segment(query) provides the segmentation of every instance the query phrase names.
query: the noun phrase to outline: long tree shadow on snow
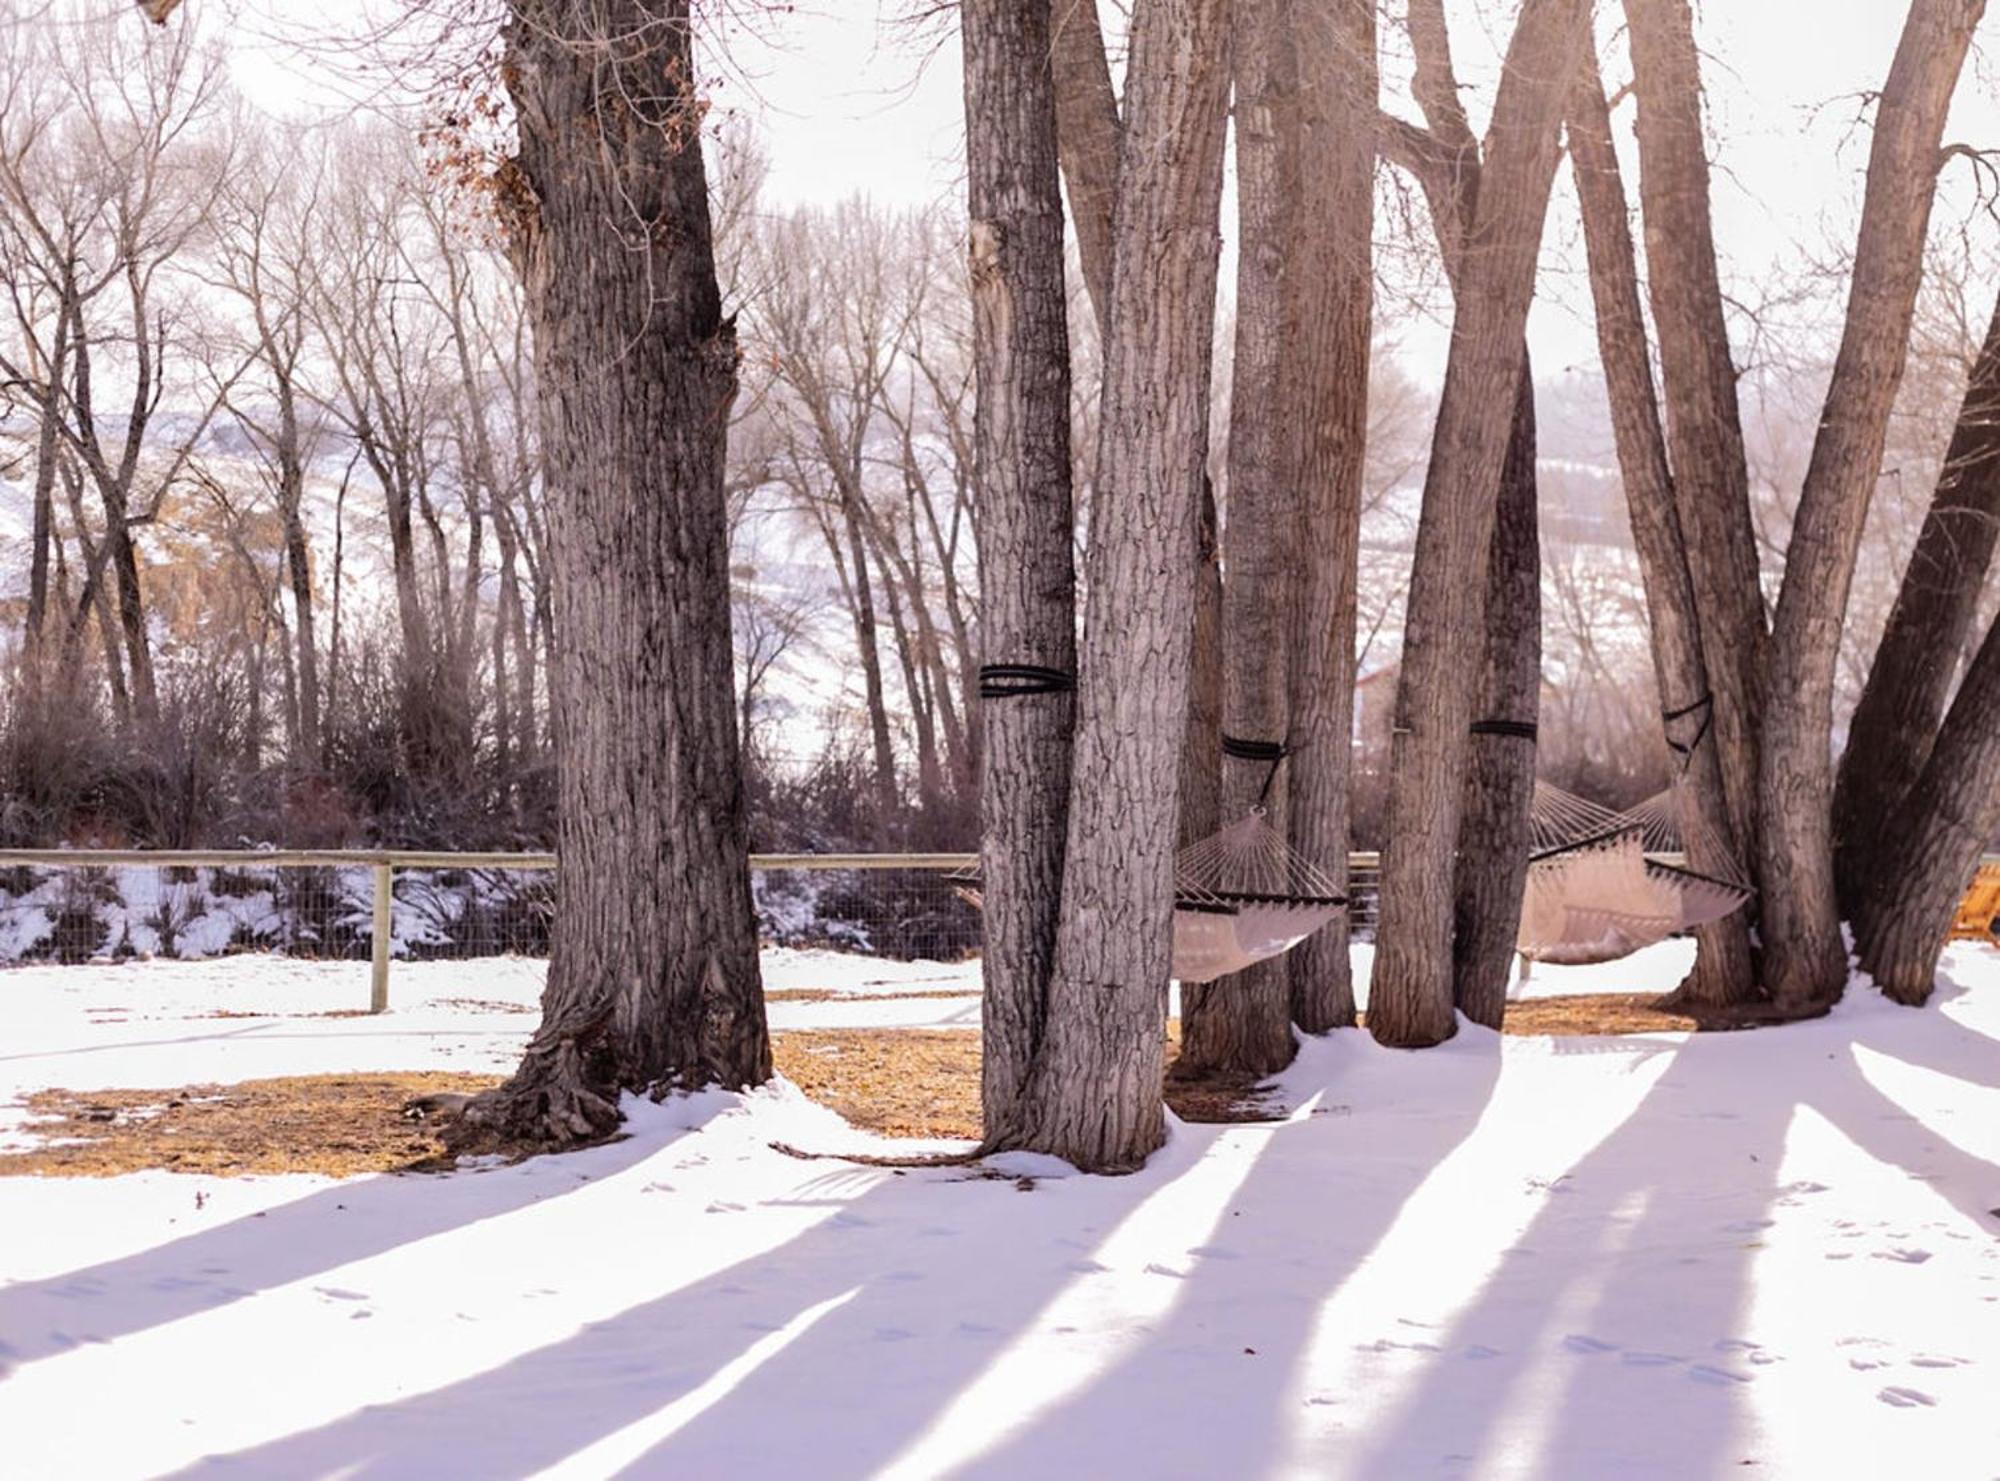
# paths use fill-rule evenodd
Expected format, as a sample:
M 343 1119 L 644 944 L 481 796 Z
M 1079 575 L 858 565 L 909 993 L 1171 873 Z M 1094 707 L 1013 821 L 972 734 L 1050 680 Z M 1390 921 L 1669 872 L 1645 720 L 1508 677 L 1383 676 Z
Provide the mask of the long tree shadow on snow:
M 684 1130 L 662 1137 L 631 1138 L 572 1156 L 579 1181 L 559 1186 L 538 1175 L 540 1163 L 451 1175 L 393 1174 L 354 1180 L 111 1261 L 0 1289 L 0 1378 L 9 1367 L 68 1351 L 81 1343 L 108 1341 L 223 1307 L 265 1291 L 525 1207 L 622 1171 L 686 1134 Z
M 802 1163 L 798 1181 L 779 1204 L 825 1206 L 826 1216 L 781 1244 L 460 1381 L 189 1467 L 190 1476 L 220 1469 L 263 1475 L 417 1476 L 462 1474 L 503 1461 L 505 1474 L 526 1474 L 571 1458 L 586 1474 L 641 1473 L 856 1476 L 872 1474 L 959 1389 L 988 1365 L 1026 1319 L 1072 1280 L 1103 1227 L 1181 1170 L 1170 1166 L 1118 1180 L 1064 1179 L 1019 1192 L 1013 1182 L 928 1170 L 900 1176 L 872 1169 L 810 1170 Z M 1020 1224 L 1031 1199 L 1043 1212 L 1028 1235 Z
M 1181 1284 L 1172 1308 L 1114 1363 L 1024 1422 L 989 1453 L 971 1458 L 965 1475 L 1182 1475 L 1203 1473 L 1187 1425 L 1196 1417 L 1203 1432 L 1225 1435 L 1228 1473 L 1248 1477 L 1291 1471 L 1290 1389 L 1319 1331 L 1319 1295 L 1357 1281 L 1417 1201 L 1434 1170 L 1466 1146 L 1489 1109 L 1503 1070 L 1500 1036 L 1468 1027 L 1445 1045 L 1418 1054 L 1379 1049 L 1358 1029 L 1304 1045 L 1312 1072 L 1325 1086 L 1297 1122 L 1272 1128 L 1236 1128 L 1232 1135 L 1267 1135 L 1271 1141 L 1208 1238 L 1170 1276 Z M 1337 1456 L 1319 1455 L 1310 1474 L 1334 1474 Z M 1287 1077 L 1294 1094 L 1304 1086 L 1296 1069 Z
M 1229 1389 L 1249 1413 L 1269 1407 L 1268 1383 L 1305 1320 L 1272 1286 L 1266 1261 L 1310 1267 L 1313 1280 L 1363 1252 L 1424 1175 L 1423 1158 L 1448 1152 L 1476 1120 L 1499 1059 L 1492 1046 L 1432 1064 L 1442 1099 L 1401 1077 L 1398 1104 L 1364 1109 L 1410 1118 L 1396 1153 L 1369 1157 L 1370 1115 L 1305 1117 L 1291 1125 L 1183 1129 L 1145 1171 L 1125 1179 L 1059 1178 L 1020 1192 L 1011 1183 L 938 1172 L 803 1172 L 790 1201 L 824 1200 L 833 1213 L 786 1243 L 463 1381 L 213 1461 L 263 1474 L 413 1475 L 462 1471 L 469 1456 L 505 1455 L 512 1474 L 570 1459 L 588 1473 L 866 1476 L 892 1468 L 911 1475 L 1013 1458 L 1008 1428 L 1060 1458 L 1059 1470 L 1145 1467 L 1135 1438 L 1167 1450 L 1183 1372 L 1212 1374 L 1208 1357 L 1225 1352 L 1245 1375 Z M 1366 1213 L 1351 1204 L 1330 1221 L 1299 1195 L 1310 1168 L 1306 1139 L 1368 1164 Z M 1018 1344 L 1030 1334 L 1061 1349 L 1072 1334 L 1084 1362 L 1047 1365 Z M 1243 1320 L 1254 1324 L 1262 1362 L 1241 1355 Z M 1110 1381 L 1094 1366 L 1108 1334 Z M 1024 1413 L 1020 1398 L 1033 1390 L 1046 1407 Z M 1278 1148 L 1301 1146 L 1278 1171 Z M 875 1179 L 858 1197 L 848 1191 L 858 1178 Z
M 1854 1017 L 1752 1034 L 1692 1038 L 1628 1120 L 1589 1155 L 1548 1199 L 1507 1264 L 1437 1341 L 1427 1376 L 1370 1446 L 1356 1474 L 1481 1474 L 1501 1465 L 1522 1474 L 1695 1476 L 1759 1462 L 1746 1408 L 1760 1375 L 1785 1357 L 1754 1339 L 1751 1328 L 1752 1267 L 1775 1214 L 1807 1218 L 1820 1183 L 1779 1184 L 1788 1133 L 1800 1107 L 1819 1111 L 1866 1154 L 1925 1182 L 1976 1224 L 2000 1194 L 2000 1171 L 1937 1137 L 1864 1079 L 1854 1049 L 1869 1048 L 1993 1089 L 1994 1041 L 1936 1011 L 1956 993 L 1950 986 L 1922 1013 L 1865 1004 Z M 1772 1073 L 1770 1055 L 1794 1055 L 1791 1073 Z M 1503 1380 L 1494 1360 L 1512 1357 Z

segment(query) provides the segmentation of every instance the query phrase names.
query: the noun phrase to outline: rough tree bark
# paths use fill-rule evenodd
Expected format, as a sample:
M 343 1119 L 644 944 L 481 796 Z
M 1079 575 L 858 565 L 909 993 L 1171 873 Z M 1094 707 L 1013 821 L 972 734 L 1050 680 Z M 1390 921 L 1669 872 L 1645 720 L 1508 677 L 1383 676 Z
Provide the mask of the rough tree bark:
M 1973 624 L 2000 528 L 2000 305 L 1998 301 L 1984 343 L 1973 367 L 1936 489 L 1849 729 L 1837 779 L 1834 809 L 1837 875 L 1843 911 L 1852 918 L 1879 872 L 1878 848 L 1886 831 L 1894 831 L 1897 808 L 1925 765 Z
M 1538 747 L 1534 730 L 1539 713 L 1541 598 L 1536 426 L 1532 371 L 1524 344 L 1514 392 L 1514 412 L 1497 492 L 1494 532 L 1486 565 L 1485 633 L 1480 657 L 1476 729 L 1470 743 L 1454 879 L 1453 973 L 1455 1005 L 1474 1021 L 1497 1029 L 1502 1021 L 1527 871 Z M 1460 292 L 1467 227 L 1475 218 L 1482 168 L 1481 151 L 1462 108 L 1443 0 L 1411 0 L 1408 22 L 1416 65 L 1413 89 L 1430 130 L 1420 174 L 1448 279 Z
M 1688 0 L 1626 0 L 1636 95 L 1641 197 L 1651 305 L 1658 336 L 1668 449 L 1682 525 L 1695 556 L 1692 569 L 1714 703 L 1714 727 L 1735 835 L 1754 867 L 1758 806 L 1758 733 L 1764 682 L 1766 625 L 1733 366 L 1719 282 L 1710 207 L 1708 154 L 1702 125 L 1699 65 Z
M 1054 81 L 1061 171 L 1067 186 L 1083 276 L 1100 332 L 1108 322 L 1114 254 L 1113 233 L 1122 132 L 1118 101 L 1111 77 L 1096 0 L 1052 0 L 1050 64 Z
M 620 1090 L 761 1082 L 771 1069 L 751 899 L 734 704 L 723 477 L 725 432 L 736 383 L 736 349 L 715 278 L 687 0 L 515 0 L 505 35 L 504 75 L 518 115 L 519 150 L 499 183 L 534 323 L 559 661 L 554 677 L 562 883 L 541 1026 L 510 1082 L 473 1100 L 456 1129 L 461 1145 L 496 1136 L 562 1143 L 605 1136 L 618 1124 Z
M 1063 226 L 1046 4 L 965 0 L 962 11 L 970 218 L 969 256 L 976 378 L 975 444 L 979 486 L 980 630 L 987 662 L 1031 665 L 1070 675 L 1075 669 L 1073 526 L 1070 450 L 1070 376 L 1063 254 Z M 1045 1025 L 1062 885 L 1073 722 L 1073 696 L 1059 690 L 987 700 L 980 709 L 983 920 L 982 1108 L 987 1141 L 1003 1144 L 1014 1134 Z
M 1913 0 L 1877 109 L 1843 334 L 1793 525 L 1767 660 L 1770 692 L 1785 699 L 1765 712 L 1760 760 L 1762 921 L 1766 981 L 1776 1002 L 1792 1007 L 1830 1001 L 1843 989 L 1847 966 L 1833 872 L 1831 714 L 1840 638 L 1854 566 L 1901 376 L 1918 289 L 1946 114 L 1984 0 Z
M 1162 998 L 1170 964 L 1179 753 L 1186 723 L 1193 610 L 1194 523 L 1205 452 L 1229 42 L 1226 0 L 1155 0 L 1135 15 L 1126 91 L 1127 131 L 1121 162 L 1101 429 L 1060 922 L 1048 1020 L 1022 1123 L 1010 1141 L 1102 1172 L 1137 1167 L 1161 1142 Z
M 1289 637 L 1292 569 L 1296 563 L 1297 493 L 1286 452 L 1293 435 L 1285 336 L 1290 208 L 1297 183 L 1294 65 L 1288 0 L 1236 0 L 1234 11 L 1234 124 L 1239 252 L 1227 454 L 1229 498 L 1225 531 L 1220 643 L 1212 644 L 1224 704 L 1215 736 L 1189 736 L 1191 758 L 1200 744 L 1219 749 L 1221 735 L 1283 744 L 1289 734 Z M 1176 1071 L 1269 1074 L 1293 1057 L 1289 989 L 1284 956 L 1213 982 L 1181 986 L 1182 1045 Z M 1268 762 L 1224 760 L 1220 813 L 1234 819 L 1263 804 L 1271 826 L 1283 831 L 1286 817 L 1283 767 L 1265 796 Z M 1184 842 L 1214 830 L 1221 817 L 1194 818 L 1184 800 L 1182 832 Z M 1203 659 L 1202 634 L 1196 633 L 1196 662 Z
M 1094 0 L 1055 0 L 1051 54 L 1061 161 L 1077 235 L 1080 261 L 1100 340 L 1108 341 L 1116 206 L 1123 127 Z M 1179 764 L 1179 841 L 1184 845 L 1210 835 L 1221 825 L 1223 797 L 1220 746 L 1225 705 L 1225 614 L 1217 508 L 1211 481 L 1203 476 L 1195 508 L 1194 609 L 1188 709 Z M 1195 1059 L 1182 1058 L 1191 1069 L 1198 1065 L 1207 1035 L 1202 1022 L 1209 1011 L 1228 1011 L 1227 989 L 1210 984 L 1183 986 L 1182 1029 L 1195 1043 Z
M 1347 887 L 1355 664 L 1359 528 L 1364 473 L 1373 282 L 1373 194 L 1378 74 L 1373 0 L 1293 3 L 1298 79 L 1299 136 L 1293 249 L 1298 267 L 1289 274 L 1289 344 L 1295 443 L 1288 456 L 1297 486 L 1296 565 L 1290 621 L 1290 742 L 1293 753 L 1285 764 L 1289 841 L 1295 850 Z M 1287 954 L 1292 1018 L 1305 1033 L 1321 1033 L 1356 1022 L 1346 912 Z
M 1626 199 L 1613 140 L 1610 114 L 1593 48 L 1585 53 L 1571 100 L 1566 133 L 1580 206 L 1599 346 L 1628 513 L 1648 608 L 1650 646 L 1663 714 L 1683 715 L 1667 727 L 1670 740 L 1689 746 L 1679 801 L 1681 830 L 1692 869 L 1724 878 L 1739 865 L 1717 745 L 1700 731 L 1706 717 L 1699 709 L 1689 712 L 1710 689 L 1696 593 L 1653 382 Z M 1746 920 L 1741 913 L 1701 930 L 1695 969 L 1674 997 L 1692 1006 L 1721 1006 L 1754 998 L 1756 981 Z
M 1453 861 L 1458 842 L 1474 695 L 1463 676 L 1477 664 L 1485 598 L 1484 570 L 1495 520 L 1497 489 L 1514 420 L 1515 398 L 1495 396 L 1492 387 L 1518 385 L 1522 342 L 1547 203 L 1558 155 L 1557 136 L 1575 60 L 1588 38 L 1589 5 L 1582 0 L 1525 0 L 1496 97 L 1481 181 L 1459 277 L 1452 344 L 1419 523 L 1396 708 L 1389 829 L 1384 849 L 1380 934 L 1371 988 L 1370 1031 L 1382 1043 L 1413 1047 L 1440 1042 L 1454 1033 Z
M 1517 941 L 1532 838 L 1531 821 L 1538 747 L 1533 728 L 1538 722 L 1541 678 L 1541 598 L 1536 425 L 1532 368 L 1524 349 L 1519 364 L 1514 413 L 1501 473 L 1486 575 L 1486 611 L 1476 723 L 1487 727 L 1470 736 L 1454 883 L 1453 990 L 1456 1007 L 1471 1021 L 1496 1030 L 1501 1026 Z
M 2000 620 L 1995 620 L 1969 670 L 1922 769 L 1903 797 L 1894 821 L 1883 824 L 1872 876 L 1874 886 L 1860 901 L 1855 923 L 1861 963 L 1884 992 L 1898 1002 L 1920 1006 L 1931 993 L 1941 949 L 1959 900 L 1985 849 L 2000 829 Z

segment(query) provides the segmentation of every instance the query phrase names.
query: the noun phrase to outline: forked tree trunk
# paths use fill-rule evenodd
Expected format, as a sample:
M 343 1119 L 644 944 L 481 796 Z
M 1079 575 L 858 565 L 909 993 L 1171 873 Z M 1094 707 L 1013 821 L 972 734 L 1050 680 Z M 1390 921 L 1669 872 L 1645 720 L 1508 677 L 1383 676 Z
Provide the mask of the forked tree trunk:
M 1285 337 L 1291 194 L 1296 188 L 1296 107 L 1288 4 L 1283 0 L 1236 0 L 1234 20 L 1234 126 L 1239 249 L 1228 445 L 1229 492 L 1218 674 L 1222 681 L 1223 713 L 1215 736 L 1188 739 L 1219 748 L 1221 735 L 1282 744 L 1288 736 L 1290 590 L 1297 541 L 1297 487 L 1286 458 L 1293 436 Z M 1293 1056 L 1287 963 L 1282 955 L 1215 982 L 1182 985 L 1180 1071 L 1267 1074 L 1282 1068 Z M 1263 794 L 1269 763 L 1223 760 L 1221 811 L 1232 820 L 1263 804 L 1271 826 L 1283 831 L 1286 816 L 1282 767 L 1268 796 Z M 1183 841 L 1201 837 L 1184 801 Z M 1202 819 L 1211 833 L 1220 818 Z
M 1063 259 L 1063 223 L 1046 4 L 966 0 L 962 12 L 970 219 L 969 259 L 976 377 L 975 441 L 979 488 L 980 630 L 986 663 L 1030 665 L 1070 676 L 1075 670 L 1073 523 L 1070 451 L 1070 369 Z M 982 1107 L 986 1140 L 1000 1145 L 1017 1136 L 1030 1071 L 1041 1048 L 1055 958 L 1069 794 L 1073 697 L 1060 688 L 983 701 L 980 715 L 983 916 Z
M 517 111 L 520 147 L 503 185 L 533 321 L 550 517 L 550 565 L 561 658 L 552 683 L 559 777 L 561 890 L 541 1026 L 510 1082 L 474 1100 L 457 1128 L 461 1145 L 494 1136 L 561 1143 L 603 1137 L 619 1122 L 618 1093 L 654 1087 L 760 1083 L 772 1072 L 750 891 L 734 700 L 723 472 L 737 352 L 715 279 L 686 0 L 515 0 L 503 72 Z
M 1296 444 L 1290 454 L 1298 509 L 1290 641 L 1290 757 L 1285 764 L 1289 841 L 1295 850 L 1347 889 L 1354 697 L 1359 529 L 1364 467 L 1373 283 L 1374 126 L 1379 86 L 1373 0 L 1293 5 L 1299 93 L 1299 153 L 1288 325 Z M 1316 1034 L 1355 1023 L 1347 911 L 1287 954 L 1292 1017 L 1299 1029 Z
M 1066 181 L 1083 277 L 1099 330 L 1103 331 L 1108 321 L 1114 253 L 1113 228 L 1122 133 L 1118 100 L 1111 77 L 1096 0 L 1051 0 L 1053 34 L 1050 54 L 1062 175 Z
M 1499 87 L 1474 216 L 1459 277 L 1453 337 L 1419 522 L 1395 715 L 1389 826 L 1383 854 L 1380 937 L 1371 984 L 1369 1028 L 1382 1043 L 1412 1047 L 1438 1043 L 1455 1032 L 1453 969 L 1454 870 L 1474 695 L 1464 676 L 1476 669 L 1485 602 L 1485 573 L 1499 481 L 1514 419 L 1515 398 L 1493 395 L 1493 386 L 1515 387 L 1543 224 L 1558 153 L 1557 134 L 1575 61 L 1588 38 L 1589 5 L 1582 0 L 1524 0 Z
M 1680 717 L 1666 724 L 1669 741 L 1686 748 L 1679 802 L 1681 831 L 1691 868 L 1724 879 L 1746 867 L 1733 837 L 1718 748 L 1702 697 L 1711 693 L 1688 549 L 1676 502 L 1652 376 L 1627 204 L 1611 130 L 1610 115 L 1594 50 L 1585 52 L 1572 98 L 1566 134 L 1581 213 L 1599 346 L 1620 470 L 1648 611 L 1649 639 L 1662 713 Z M 1699 930 L 1696 965 L 1673 999 L 1691 1006 L 1717 1007 L 1754 999 L 1757 983 L 1744 912 Z
M 1680 517 L 1693 557 L 1691 567 L 1714 702 L 1714 728 L 1735 836 L 1754 868 L 1758 811 L 1758 739 L 1764 684 L 1766 624 L 1733 365 L 1719 281 L 1710 206 L 1708 153 L 1702 124 L 1699 64 L 1688 0 L 1626 0 L 1636 95 L 1641 195 L 1650 292 L 1665 400 L 1667 443 Z
M 1453 885 L 1453 998 L 1459 1010 L 1486 1027 L 1500 1027 L 1517 936 L 1530 847 L 1540 689 L 1541 621 L 1536 432 L 1532 369 L 1524 346 L 1514 388 L 1514 410 L 1496 496 L 1495 525 L 1486 563 L 1485 632 L 1478 671 L 1476 716 L 1466 772 Z M 1455 293 L 1462 292 L 1468 229 L 1476 215 L 1483 160 L 1461 102 L 1443 0 L 1412 0 L 1407 18 L 1416 65 L 1413 90 L 1431 131 L 1419 167 L 1443 263 Z
M 1936 489 L 1849 729 L 1837 781 L 1834 812 L 1837 873 L 1844 913 L 1854 915 L 1880 869 L 1877 853 L 1885 831 L 1895 827 L 1900 802 L 1923 769 L 1971 631 L 2000 528 L 2000 302 L 1971 374 Z
M 1977 868 L 1980 855 L 2000 829 L 2000 620 L 1995 621 L 1971 666 L 1925 764 L 1892 818 L 1881 825 L 1872 888 L 1861 900 L 1856 923 L 1862 965 L 1886 994 L 1904 1004 L 1921 1005 L 1931 993 L 1941 949 L 1962 893 Z
M 1516 947 L 1531 844 L 1531 810 L 1535 783 L 1541 670 L 1541 609 L 1536 424 L 1532 368 L 1525 351 L 1520 359 L 1513 421 L 1499 484 L 1498 503 L 1487 568 L 1486 617 L 1475 733 L 1471 736 L 1454 884 L 1453 980 L 1455 1006 L 1471 1021 L 1497 1030 L 1501 1025 Z
M 1840 638 L 1854 566 L 1905 361 L 1947 111 L 1984 0 L 1913 0 L 1877 109 L 1845 326 L 1794 522 L 1770 646 L 1769 691 L 1785 700 L 1766 709 L 1760 762 L 1765 975 L 1775 1000 L 1792 1007 L 1831 1001 L 1843 988 L 1847 966 L 1833 872 L 1831 714 Z
M 1157 0 L 1136 13 L 1127 83 L 1127 141 L 1121 164 L 1100 440 L 1061 917 L 1047 1026 L 1022 1123 L 1011 1144 L 1059 1155 L 1090 1171 L 1134 1168 L 1161 1143 L 1162 995 L 1170 964 L 1179 759 L 1186 720 L 1193 610 L 1194 519 L 1205 455 L 1229 42 L 1226 0 Z

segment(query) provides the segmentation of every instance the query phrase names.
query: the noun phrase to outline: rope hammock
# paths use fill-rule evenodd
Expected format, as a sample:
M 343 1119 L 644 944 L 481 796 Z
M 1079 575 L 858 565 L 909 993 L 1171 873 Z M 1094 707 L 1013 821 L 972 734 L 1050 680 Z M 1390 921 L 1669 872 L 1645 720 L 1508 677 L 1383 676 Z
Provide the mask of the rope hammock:
M 1259 802 L 1246 817 L 1182 849 L 1177 856 L 1171 976 L 1183 983 L 1207 983 L 1284 952 L 1329 922 L 1348 903 L 1331 878 L 1299 854 L 1265 820 L 1263 801 L 1290 749 L 1282 742 L 1222 737 L 1222 753 L 1234 759 L 1269 765 Z M 1065 694 L 1076 688 L 1072 673 L 1026 662 L 984 665 L 980 672 L 980 698 L 988 701 Z M 977 908 L 981 899 L 980 881 L 975 871 L 954 876 L 959 895 Z
M 1681 834 L 1680 779 L 1666 790 L 1620 813 L 1538 780 L 1531 809 L 1532 850 L 1517 945 L 1524 959 L 1570 965 L 1613 961 L 1676 934 L 1718 921 L 1742 907 L 1754 894 L 1748 878 L 1712 831 L 1704 827 L 1690 841 Z M 1717 875 L 1662 863 L 1648 854 L 1689 853 L 1725 861 Z
M 1177 858 L 1172 976 L 1183 983 L 1205 983 L 1281 954 L 1331 921 L 1348 902 L 1330 877 L 1297 852 L 1266 821 L 1261 805 L 1244 818 L 1183 849 Z
M 1331 921 L 1348 902 L 1329 876 L 1298 854 L 1265 820 L 1261 806 L 1240 821 L 1184 848 L 1177 856 L 1171 976 L 1182 983 L 1207 983 L 1284 952 Z M 953 875 L 957 893 L 976 908 L 981 904 L 980 882 L 976 870 Z

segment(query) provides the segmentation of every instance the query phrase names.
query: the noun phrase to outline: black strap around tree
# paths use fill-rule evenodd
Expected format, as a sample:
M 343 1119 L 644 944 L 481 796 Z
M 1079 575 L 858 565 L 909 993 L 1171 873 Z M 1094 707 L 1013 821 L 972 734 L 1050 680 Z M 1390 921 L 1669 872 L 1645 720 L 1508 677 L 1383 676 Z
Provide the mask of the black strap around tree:
M 1500 719 L 1486 719 L 1473 722 L 1468 729 L 1472 735 L 1492 735 L 1536 741 L 1538 736 L 1538 727 L 1535 723 Z
M 1693 702 L 1678 709 L 1662 711 L 1663 722 L 1667 726 L 1697 711 L 1702 713 L 1701 723 L 1692 739 L 1685 744 L 1675 741 L 1669 733 L 1666 737 L 1667 746 L 1681 757 L 1681 768 L 1684 773 L 1691 764 L 1693 754 L 1711 730 L 1714 704 L 1712 689 Z
M 1261 807 L 1267 799 L 1279 767 L 1290 752 L 1283 742 L 1245 739 L 1224 734 L 1221 738 L 1222 754 L 1232 759 L 1269 763 L 1269 768 L 1256 805 Z
M 1070 692 L 1076 688 L 1075 675 L 1060 670 L 1031 664 L 989 664 L 981 667 L 979 674 L 979 694 L 981 699 L 998 699 Z

